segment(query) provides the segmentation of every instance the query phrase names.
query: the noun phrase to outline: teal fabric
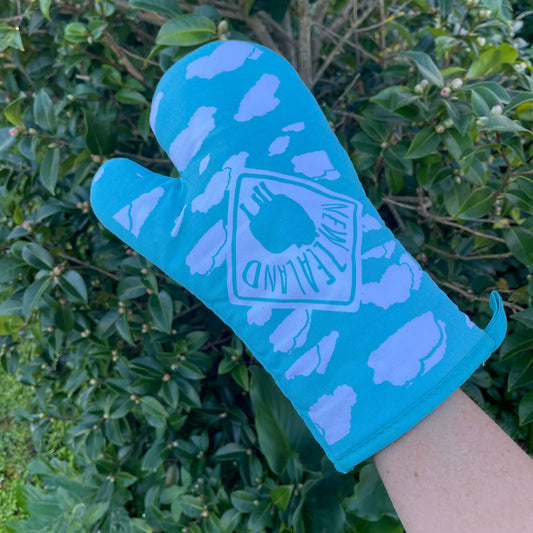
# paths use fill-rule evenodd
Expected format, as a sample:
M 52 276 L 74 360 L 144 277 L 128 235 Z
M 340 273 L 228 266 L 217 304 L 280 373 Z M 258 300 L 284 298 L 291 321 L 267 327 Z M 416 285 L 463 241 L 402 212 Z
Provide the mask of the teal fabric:
M 150 122 L 158 140 L 181 174 L 180 180 L 157 175 L 124 158 L 106 162 L 95 175 L 91 193 L 92 206 L 102 224 L 193 293 L 229 325 L 276 380 L 339 471 L 346 472 L 402 435 L 457 389 L 503 340 L 507 324 L 499 294 L 490 295 L 494 317 L 486 330 L 481 330 L 449 300 L 388 230 L 365 195 L 351 163 L 313 97 L 289 63 L 271 51 L 252 43 L 228 41 L 209 44 L 186 56 L 165 73 L 154 95 Z

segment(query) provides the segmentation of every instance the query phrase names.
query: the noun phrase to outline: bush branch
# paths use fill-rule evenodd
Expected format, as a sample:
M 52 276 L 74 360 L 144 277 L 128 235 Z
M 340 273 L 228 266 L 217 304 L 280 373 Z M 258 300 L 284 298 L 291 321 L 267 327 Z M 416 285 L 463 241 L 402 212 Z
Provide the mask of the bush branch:
M 109 30 L 104 30 L 103 35 L 103 40 L 111 49 L 118 59 L 119 64 L 121 64 L 133 77 L 139 81 L 146 87 L 150 86 L 146 81 L 141 73 L 137 71 L 121 48 L 116 42 L 108 31 Z
M 298 0 L 299 18 L 298 54 L 298 61 L 299 73 L 302 79 L 308 88 L 311 88 L 313 84 L 312 61 L 311 52 L 312 48 L 311 43 L 311 8 L 309 0 Z
M 450 289 L 459 294 L 469 301 L 472 302 L 476 302 L 476 301 L 488 303 L 490 302 L 490 298 L 486 297 L 479 297 L 470 292 L 468 287 L 453 282 L 449 282 L 438 279 L 435 275 L 429 273 L 430 277 L 439 285 Z M 509 308 L 515 313 L 522 311 L 526 308 L 516 303 L 505 301 L 503 301 L 503 305 Z

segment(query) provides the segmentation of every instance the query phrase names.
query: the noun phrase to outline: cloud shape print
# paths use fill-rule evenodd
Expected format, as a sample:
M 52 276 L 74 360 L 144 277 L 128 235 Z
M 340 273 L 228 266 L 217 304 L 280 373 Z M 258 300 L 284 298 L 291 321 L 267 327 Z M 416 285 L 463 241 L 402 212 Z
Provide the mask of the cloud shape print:
M 274 96 L 280 84 L 279 78 L 271 74 L 263 74 L 256 83 L 244 96 L 240 104 L 238 113 L 234 114 L 234 119 L 239 122 L 245 122 L 250 120 L 255 117 L 260 117 L 265 115 L 275 109 L 279 105 L 280 100 Z

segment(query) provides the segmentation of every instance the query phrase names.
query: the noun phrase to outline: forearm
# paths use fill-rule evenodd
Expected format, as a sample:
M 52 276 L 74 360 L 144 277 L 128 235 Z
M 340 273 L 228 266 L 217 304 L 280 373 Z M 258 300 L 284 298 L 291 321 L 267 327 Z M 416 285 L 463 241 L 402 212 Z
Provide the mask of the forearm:
M 474 403 L 462 391 L 458 391 L 410 431 L 374 456 L 374 460 L 397 512 L 408 533 L 444 533 L 463 532 L 476 533 L 533 531 L 533 461 Z

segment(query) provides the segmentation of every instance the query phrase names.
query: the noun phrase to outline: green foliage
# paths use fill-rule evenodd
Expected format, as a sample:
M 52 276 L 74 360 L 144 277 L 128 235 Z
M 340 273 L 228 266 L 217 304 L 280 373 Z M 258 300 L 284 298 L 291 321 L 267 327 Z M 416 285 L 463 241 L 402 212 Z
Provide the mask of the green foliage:
M 464 386 L 529 452 L 533 451 L 532 391 L 533 197 L 533 82 L 528 44 L 513 34 L 520 29 L 508 3 L 491 0 L 457 2 L 416 0 L 401 9 L 386 0 L 384 14 L 370 2 L 360 2 L 356 18 L 345 1 L 224 1 L 212 6 L 166 0 L 75 2 L 21 2 L 0 4 L 0 216 L 1 364 L 31 388 L 32 404 L 17 411 L 20 419 L 29 422 L 38 457 L 29 465 L 30 478 L 22 496 L 28 519 L 10 522 L 11 531 L 196 532 L 293 531 L 397 532 L 402 531 L 373 466 L 361 464 L 351 475 L 338 475 L 283 396 L 231 332 L 193 297 L 98 225 L 88 203 L 90 182 L 99 164 L 112 156 L 127 156 L 158 172 L 177 175 L 149 131 L 149 101 L 163 71 L 197 46 L 214 39 L 254 39 L 283 53 L 299 70 L 352 159 L 370 199 L 407 248 L 461 308 L 483 326 L 489 321 L 488 292 L 497 287 L 511 316 L 508 336 L 501 350 Z M 43 453 L 53 435 L 64 432 L 64 447 L 52 460 Z M 20 345 L 31 346 L 31 359 L 19 365 Z
M 20 506 L 18 500 L 18 495 L 24 486 L 24 474 L 26 467 L 32 455 L 32 449 L 30 431 L 27 424 L 17 421 L 12 415 L 20 406 L 29 407 L 31 400 L 31 391 L 16 381 L 15 377 L 0 370 L 0 389 L 2 393 L 0 400 L 0 530 L 5 530 L 7 520 L 20 513 Z

